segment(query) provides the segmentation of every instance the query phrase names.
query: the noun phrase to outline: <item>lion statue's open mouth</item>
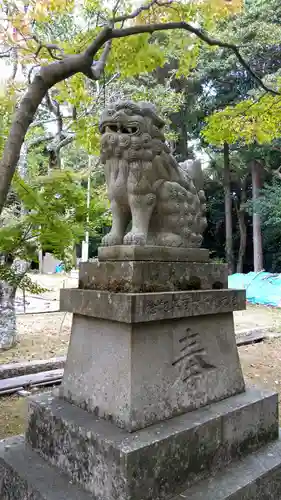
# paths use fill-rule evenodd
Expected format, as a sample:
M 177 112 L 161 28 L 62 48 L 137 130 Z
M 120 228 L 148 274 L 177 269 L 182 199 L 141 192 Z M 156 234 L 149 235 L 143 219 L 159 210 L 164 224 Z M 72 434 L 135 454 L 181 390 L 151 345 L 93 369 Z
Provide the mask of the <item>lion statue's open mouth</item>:
M 105 167 L 106 182 L 111 206 L 113 223 L 111 231 L 103 238 L 103 245 L 121 245 L 119 244 L 197 247 L 201 245 L 203 232 L 206 226 L 205 211 L 205 196 L 201 188 L 197 188 L 190 173 L 195 164 L 190 163 L 178 164 L 171 154 L 165 140 L 163 131 L 164 123 L 162 119 L 157 116 L 155 107 L 149 103 L 136 103 L 129 101 L 124 101 L 112 105 L 103 112 L 100 122 L 100 131 L 102 135 L 101 148 L 101 160 Z M 132 224 L 131 230 L 126 233 L 130 220 Z M 196 168 L 201 168 L 199 163 Z

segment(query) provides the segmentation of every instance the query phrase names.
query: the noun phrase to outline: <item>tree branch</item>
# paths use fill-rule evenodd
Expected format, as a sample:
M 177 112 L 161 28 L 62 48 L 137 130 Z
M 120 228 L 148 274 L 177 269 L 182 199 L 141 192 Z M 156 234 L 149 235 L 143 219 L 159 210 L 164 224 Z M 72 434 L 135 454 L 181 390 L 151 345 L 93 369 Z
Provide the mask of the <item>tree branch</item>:
M 11 50 L 12 62 L 12 73 L 10 77 L 9 78 L 9 82 L 13 82 L 16 76 L 16 75 L 18 68 L 18 51 L 17 47 L 13 47 Z
M 48 91 L 47 90 L 45 98 L 46 104 L 50 112 L 57 116 L 58 109 L 57 108 L 57 104 L 54 102 L 53 101 L 50 95 L 50 92 Z
M 55 138 L 54 134 L 46 134 L 48 135 L 43 135 L 35 138 L 27 142 L 26 147 L 27 145 L 27 149 L 29 149 L 38 145 L 44 142 L 47 142 L 52 140 Z
M 50 111 L 50 112 L 54 114 L 56 118 L 57 128 L 57 134 L 60 138 L 62 132 L 63 126 L 63 118 L 60 109 L 59 103 L 58 103 L 52 99 L 49 91 L 46 92 L 46 96 L 45 98 L 47 106 Z
M 112 40 L 108 40 L 110 41 L 106 42 L 105 47 L 101 56 L 99 60 L 92 65 L 88 74 L 87 75 L 90 79 L 94 80 L 98 80 L 100 77 L 105 67 L 107 59 L 109 55 L 111 48 L 112 44 Z
M 58 60 L 62 60 L 64 56 L 64 52 L 63 51 L 58 45 L 54 44 L 44 43 L 39 40 L 36 35 L 32 35 L 32 39 L 38 43 L 38 47 L 34 57 L 38 57 L 42 49 L 45 48 L 53 59 Z M 60 56 L 56 56 L 55 52 L 59 52 Z
M 158 7 L 167 6 L 173 4 L 174 0 L 168 0 L 164 2 L 162 2 L 158 0 L 152 0 L 151 2 L 145 5 L 143 5 L 138 8 L 130 14 L 125 15 L 116 17 L 114 15 L 111 21 L 114 24 L 122 22 L 133 19 L 139 16 L 142 12 L 150 10 L 153 6 L 160 6 Z M 116 8 L 115 6 L 115 11 L 116 13 L 118 7 Z M 117 4 L 118 6 L 118 1 Z
M 75 134 L 71 135 L 70 135 L 61 140 L 60 142 L 55 144 L 51 144 L 49 147 L 49 150 L 53 149 L 57 154 L 63 147 L 64 147 L 69 144 L 73 142 L 75 138 Z
M 10 57 L 12 49 L 11 47 L 9 50 L 8 48 L 8 50 L 4 52 L 0 52 L 0 58 L 6 58 Z
M 145 25 L 137 25 L 126 28 L 116 29 L 112 29 L 111 38 L 121 38 L 142 33 L 153 33 L 157 31 L 181 29 L 193 34 L 210 46 L 215 46 L 228 49 L 234 53 L 242 66 L 244 67 L 251 76 L 259 85 L 264 90 L 274 95 L 281 95 L 281 93 L 265 85 L 262 80 L 251 68 L 241 54 L 238 47 L 234 44 L 222 41 L 209 36 L 206 32 L 199 28 L 197 28 L 183 21 L 179 22 L 160 23 Z

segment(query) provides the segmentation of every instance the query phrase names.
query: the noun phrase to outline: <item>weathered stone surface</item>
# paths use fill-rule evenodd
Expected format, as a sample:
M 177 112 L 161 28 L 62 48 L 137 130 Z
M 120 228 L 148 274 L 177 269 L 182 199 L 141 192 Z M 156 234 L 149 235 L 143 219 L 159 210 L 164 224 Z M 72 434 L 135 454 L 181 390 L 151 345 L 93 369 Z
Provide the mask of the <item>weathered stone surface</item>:
M 153 426 L 130 435 L 108 422 L 95 418 L 86 412 L 65 402 L 46 394 L 31 399 L 29 421 L 27 436 L 28 441 L 44 458 L 67 474 L 72 481 L 82 484 L 98 500 L 108 499 L 113 500 L 158 500 L 173 492 L 181 485 L 193 482 L 207 473 L 213 473 L 220 467 L 235 458 L 239 458 L 278 437 L 277 395 L 267 391 L 250 390 L 243 394 Z
M 215 476 L 211 476 L 177 495 L 171 500 L 272 500 L 280 500 L 281 496 L 281 438 L 277 441 L 264 447 L 260 450 L 232 464 L 228 467 L 220 472 Z
M 59 473 L 59 471 L 52 467 L 29 447 L 25 445 L 24 439 L 21 435 L 20 437 L 12 438 L 0 442 L 0 500 L 93 500 L 92 496 L 81 488 L 71 484 L 68 477 Z
M 120 245 L 116 245 L 108 247 L 99 247 L 98 252 L 98 257 L 100 261 L 145 261 L 168 262 L 205 262 L 209 261 L 209 252 L 207 249 L 195 248 L 153 246 Z
M 103 291 L 76 289 L 60 289 L 60 309 L 63 311 L 72 312 L 81 315 L 112 320 L 127 323 L 133 323 L 148 322 L 175 318 L 175 319 L 194 316 L 198 316 L 227 313 L 232 311 L 245 309 L 246 302 L 246 298 L 245 290 L 211 290 L 153 293 L 140 293 L 136 294 L 114 293 Z
M 244 390 L 244 383 L 237 351 L 232 313 L 144 323 L 130 325 L 111 321 L 74 315 L 70 344 L 60 392 L 66 399 L 91 412 L 113 421 L 118 425 L 132 431 L 238 393 Z
M 228 273 L 227 266 L 214 263 L 160 262 L 150 261 L 126 261 L 122 262 L 116 261 L 87 262 L 80 265 L 79 278 L 79 289 L 86 289 L 105 290 L 113 292 L 133 293 L 140 292 L 166 292 L 171 291 L 225 289 L 228 289 Z
M 150 103 L 137 103 L 126 101 L 112 103 L 102 114 L 100 124 L 101 138 L 101 161 L 104 165 L 108 196 L 111 202 L 112 226 L 110 233 L 103 238 L 103 245 L 156 245 L 180 247 L 199 247 L 202 242 L 202 236 L 207 224 L 205 216 L 206 200 L 201 184 L 203 177 L 200 161 L 187 161 L 179 165 L 170 153 L 163 132 L 164 122 L 157 116 L 155 106 Z M 132 223 L 131 231 L 126 232 L 130 219 Z

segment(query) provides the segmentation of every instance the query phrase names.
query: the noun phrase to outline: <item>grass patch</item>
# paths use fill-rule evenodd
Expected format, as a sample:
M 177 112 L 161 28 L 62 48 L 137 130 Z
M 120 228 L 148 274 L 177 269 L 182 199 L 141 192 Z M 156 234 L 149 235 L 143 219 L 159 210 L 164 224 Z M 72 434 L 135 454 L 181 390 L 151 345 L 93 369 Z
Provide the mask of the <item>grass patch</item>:
M 25 432 L 26 421 L 27 411 L 27 401 L 25 398 L 17 396 L 5 396 L 0 398 L 0 439 L 3 439 L 7 437 L 22 434 Z
M 69 335 L 61 336 L 50 336 L 44 335 L 21 336 L 18 344 L 9 350 L 0 352 L 0 364 L 4 364 L 22 361 L 30 361 L 40 359 L 46 359 L 66 355 L 69 341 Z

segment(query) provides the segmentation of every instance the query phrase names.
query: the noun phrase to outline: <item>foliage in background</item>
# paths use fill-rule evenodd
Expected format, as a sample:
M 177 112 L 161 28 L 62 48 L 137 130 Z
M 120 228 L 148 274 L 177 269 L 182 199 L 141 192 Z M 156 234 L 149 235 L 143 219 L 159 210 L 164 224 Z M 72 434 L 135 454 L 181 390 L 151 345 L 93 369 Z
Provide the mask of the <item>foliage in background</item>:
M 18 176 L 15 177 L 13 187 L 24 211 L 17 214 L 13 213 L 13 217 L 9 219 L 2 217 L 2 226 L 0 230 L 0 253 L 5 256 L 11 255 L 15 258 L 30 261 L 36 259 L 36 254 L 39 246 L 45 250 L 51 252 L 62 261 L 66 260 L 70 249 L 75 243 L 79 243 L 83 239 L 86 229 L 92 235 L 96 235 L 102 226 L 110 224 L 110 214 L 104 186 L 92 186 L 89 213 L 89 224 L 87 220 L 88 213 L 86 201 L 86 189 L 81 184 L 81 177 L 69 170 L 53 171 L 49 176 L 35 177 L 29 184 Z
M 237 66 L 237 62 L 232 55 L 227 59 L 210 62 L 214 77 L 217 73 L 218 82 L 225 82 L 229 90 L 229 99 L 223 99 L 223 95 L 213 96 L 216 106 L 215 113 L 206 120 L 207 125 L 203 133 L 204 139 L 211 144 L 220 145 L 226 142 L 233 144 L 269 143 L 274 139 L 279 138 L 281 133 L 279 116 L 281 103 L 280 95 L 274 95 L 260 90 L 243 70 Z M 281 6 L 279 0 L 248 0 L 245 4 L 245 9 L 243 13 L 224 20 L 220 23 L 220 37 L 225 37 L 243 48 L 243 54 L 257 73 L 264 76 L 263 80 L 265 84 L 270 84 L 271 88 L 280 92 L 281 88 L 281 43 L 280 24 Z M 221 86 L 214 83 L 213 91 L 219 90 Z M 228 77 L 225 81 L 224 72 L 228 72 Z M 213 81 L 209 82 L 211 89 Z M 205 61 L 209 57 L 207 53 Z

